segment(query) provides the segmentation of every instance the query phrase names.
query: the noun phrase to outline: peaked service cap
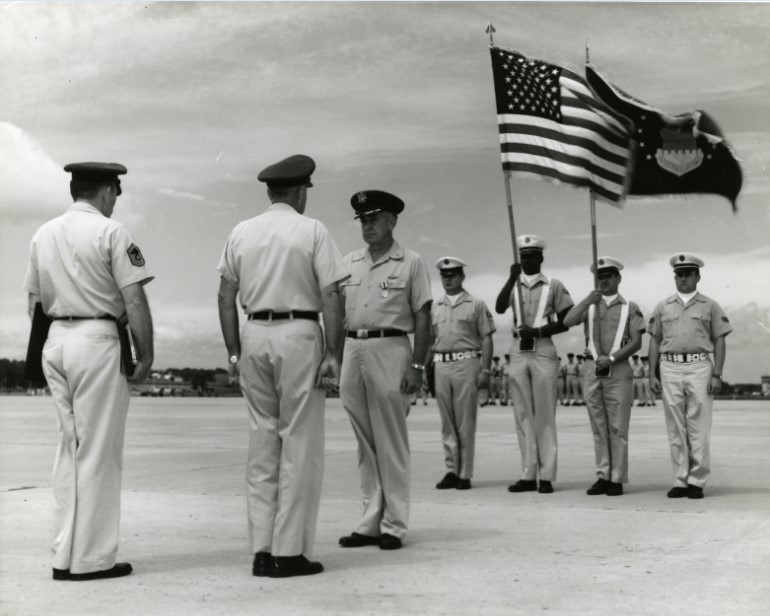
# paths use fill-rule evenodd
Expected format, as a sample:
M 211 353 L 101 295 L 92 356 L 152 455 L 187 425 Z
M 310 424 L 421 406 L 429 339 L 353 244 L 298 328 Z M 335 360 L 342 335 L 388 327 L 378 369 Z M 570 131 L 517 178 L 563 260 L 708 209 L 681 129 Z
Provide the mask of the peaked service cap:
M 354 218 L 357 219 L 365 215 L 381 212 L 388 212 L 392 214 L 397 215 L 403 211 L 405 204 L 401 199 L 387 192 L 379 190 L 364 190 L 356 193 L 351 197 L 350 202 L 356 213 Z
M 449 256 L 440 258 L 436 263 L 436 267 L 440 270 L 444 270 L 461 269 L 467 266 L 465 262 L 457 258 Z
M 543 251 L 546 247 L 546 243 L 540 236 L 534 235 L 522 235 L 517 238 L 517 244 L 519 252 L 526 250 L 538 250 Z
M 80 163 L 70 163 L 64 166 L 64 171 L 72 174 L 72 182 L 107 183 L 114 181 L 117 186 L 116 194 L 121 196 L 122 192 L 118 176 L 127 173 L 127 168 L 121 164 L 115 163 L 89 162 L 82 162 Z
M 299 154 L 291 156 L 269 166 L 262 170 L 258 176 L 258 180 L 265 183 L 270 187 L 281 187 L 304 186 L 313 187 L 310 178 L 316 167 L 314 160 L 307 156 Z
M 598 267 L 598 271 L 609 269 L 614 269 L 619 272 L 624 268 L 623 264 L 618 260 L 612 257 L 607 256 L 603 256 L 598 258 L 597 263 Z M 596 271 L 593 264 L 591 264 L 590 269 L 591 273 L 596 273 Z
M 669 263 L 675 270 L 679 268 L 700 268 L 704 266 L 703 260 L 690 253 L 678 253 L 671 257 Z

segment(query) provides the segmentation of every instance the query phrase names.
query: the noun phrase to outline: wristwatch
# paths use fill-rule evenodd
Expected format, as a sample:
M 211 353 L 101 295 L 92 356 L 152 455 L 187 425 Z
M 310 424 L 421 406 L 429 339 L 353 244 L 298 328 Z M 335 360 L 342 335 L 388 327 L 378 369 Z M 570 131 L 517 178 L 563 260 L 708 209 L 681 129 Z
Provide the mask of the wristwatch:
M 608 358 L 613 365 L 615 363 L 615 359 L 613 355 L 610 354 L 608 357 Z
M 230 365 L 234 365 L 238 363 L 240 359 L 240 355 L 233 355 L 228 358 L 228 362 Z
M 712 378 L 717 378 L 721 380 L 721 374 L 717 373 L 712 373 Z
M 417 363 L 415 362 L 416 363 L 411 363 L 410 367 L 422 372 L 423 371 L 425 370 L 425 366 L 422 364 Z
M 491 374 L 491 370 L 486 368 L 484 368 L 480 371 L 483 373 L 487 374 Z

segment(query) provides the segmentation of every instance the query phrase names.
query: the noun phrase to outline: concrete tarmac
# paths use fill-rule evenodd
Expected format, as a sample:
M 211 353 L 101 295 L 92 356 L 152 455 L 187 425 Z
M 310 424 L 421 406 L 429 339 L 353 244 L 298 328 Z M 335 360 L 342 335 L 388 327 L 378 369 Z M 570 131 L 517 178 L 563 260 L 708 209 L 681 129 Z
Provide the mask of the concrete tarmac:
M 554 494 L 510 494 L 506 487 L 519 477 L 520 462 L 511 407 L 492 406 L 479 409 L 476 472 L 471 491 L 437 491 L 434 486 L 444 472 L 436 401 L 411 407 L 409 422 L 413 472 L 410 530 L 402 550 L 387 553 L 375 547 L 341 549 L 337 539 L 355 528 L 361 509 L 355 437 L 338 399 L 327 401 L 326 467 L 314 558 L 324 563 L 324 574 L 278 580 L 252 577 L 247 537 L 245 495 L 247 420 L 243 399 L 135 398 L 131 400 L 125 445 L 120 560 L 132 562 L 135 572 L 126 578 L 76 583 L 51 581 L 50 526 L 53 504 L 50 479 L 57 435 L 51 397 L 4 397 L 0 397 L 0 615 L 307 615 L 482 615 L 491 614 L 612 615 L 767 615 L 770 602 L 770 406 L 765 402 L 716 402 L 712 437 L 712 475 L 703 500 L 666 499 L 672 476 L 662 407 L 634 408 L 630 427 L 630 482 L 623 497 L 587 496 L 584 491 L 595 481 L 592 440 L 585 406 L 558 409 L 559 472 Z

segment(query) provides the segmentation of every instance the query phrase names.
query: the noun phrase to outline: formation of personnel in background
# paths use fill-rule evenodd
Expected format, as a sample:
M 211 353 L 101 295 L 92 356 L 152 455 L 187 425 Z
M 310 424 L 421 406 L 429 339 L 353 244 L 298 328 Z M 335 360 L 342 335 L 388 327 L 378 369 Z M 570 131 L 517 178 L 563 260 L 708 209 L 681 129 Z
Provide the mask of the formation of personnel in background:
M 492 335 L 496 330 L 492 315 L 484 302 L 468 293 L 463 287 L 466 263 L 459 259 L 450 256 L 439 259 L 436 264 L 445 295 L 434 303 L 431 310 L 431 357 L 435 367 L 435 387 L 441 422 L 442 442 L 447 473 L 435 487 L 439 489 L 470 490 L 474 466 L 476 421 L 479 404 L 479 390 L 489 387 L 492 373 L 491 362 L 493 347 Z
M 575 359 L 575 354 L 571 352 L 567 354 L 568 362 L 565 367 L 567 394 L 566 406 L 577 406 L 582 402 L 580 391 L 580 381 L 581 375 L 579 366 Z
M 118 323 L 126 315 L 139 357 L 129 381 L 141 381 L 149 374 L 154 358 L 152 320 L 143 286 L 152 280 L 143 257 L 130 232 L 121 224 L 110 219 L 122 190 L 119 176 L 128 173 L 123 165 L 111 163 L 73 163 L 63 168 L 72 174 L 70 192 L 74 202 L 64 214 L 44 224 L 33 236 L 25 282 L 31 317 L 37 303 L 52 320 L 43 352 L 42 368 L 56 407 L 59 441 L 53 469 L 54 516 L 53 579 L 76 581 L 121 577 L 130 574 L 133 566 L 126 562 L 115 563 L 118 549 L 124 435 L 130 396 L 125 365 L 122 370 Z
M 497 297 L 495 308 L 498 314 L 503 314 L 509 307 L 513 307 L 514 317 L 513 344 L 511 350 L 511 383 L 517 434 L 521 457 L 521 478 L 507 489 L 511 492 L 537 491 L 541 493 L 552 493 L 557 471 L 557 439 L 555 419 L 557 389 L 558 357 L 551 336 L 567 330 L 563 323 L 564 317 L 573 304 L 570 294 L 560 281 L 548 278 L 541 271 L 546 244 L 542 238 L 534 235 L 523 235 L 516 238 L 521 263 L 512 264 L 509 278 Z
M 504 361 L 502 364 L 500 369 L 501 373 L 500 400 L 502 406 L 507 406 L 511 398 L 510 389 L 510 354 L 506 353 L 504 356 Z
M 641 358 L 643 372 L 642 383 L 642 402 L 641 406 L 656 406 L 655 397 L 650 386 L 649 378 L 650 372 L 650 366 L 648 360 L 648 356 L 642 356 Z
M 559 363 L 557 378 L 557 400 L 559 405 L 566 405 L 567 401 L 567 373 L 566 366 L 562 362 L 562 358 L 560 355 L 557 359 Z
M 496 405 L 500 397 L 501 387 L 502 369 L 499 362 L 499 356 L 494 356 L 491 363 L 488 387 L 484 388 L 480 393 L 481 402 L 479 406 Z
M 430 393 L 429 385 L 427 379 L 426 370 L 423 375 L 421 387 L 412 394 L 411 399 L 411 405 L 414 406 L 417 404 L 418 397 L 421 397 L 424 406 L 427 406 L 428 402 L 428 398 Z
M 392 237 L 398 215 L 404 210 L 404 202 L 393 194 L 377 190 L 365 190 L 352 195 L 351 204 L 361 221 L 362 235 L 367 247 L 349 254 L 344 259 L 351 277 L 344 283 L 346 333 L 340 387 L 341 402 L 348 415 L 358 442 L 358 455 L 364 510 L 355 532 L 339 539 L 340 546 L 348 548 L 376 545 L 385 550 L 400 549 L 408 528 L 410 483 L 410 457 L 407 426 L 410 396 L 421 386 L 429 344 L 431 297 L 429 273 L 420 255 L 403 247 Z M 414 353 L 407 336 L 414 332 Z
M 643 379 L 644 377 L 644 370 L 643 366 L 639 361 L 640 356 L 635 354 L 632 358 L 633 362 L 632 367 L 634 396 L 637 402 L 637 406 L 644 406 L 646 402 L 646 397 L 644 391 Z
M 641 347 L 645 324 L 644 318 L 637 304 L 626 300 L 618 291 L 623 264 L 615 258 L 605 256 L 597 259 L 598 269 L 591 265 L 591 271 L 597 275 L 598 288 L 594 289 L 565 316 L 564 323 L 568 328 L 583 322 L 589 347 L 588 357 L 596 357 L 592 367 L 585 361 L 583 379 L 585 397 L 594 443 L 597 481 L 587 489 L 587 495 L 601 495 L 618 496 L 623 494 L 623 484 L 628 482 L 628 440 L 631 409 L 633 402 L 633 374 L 627 358 Z
M 652 369 L 649 378 L 652 391 L 662 396 L 674 475 L 674 485 L 667 495 L 671 498 L 703 499 L 703 490 L 710 473 L 710 437 L 712 418 L 713 397 L 722 387 L 721 377 L 726 357 L 726 337 L 733 329 L 719 304 L 698 292 L 697 287 L 704 262 L 690 253 L 678 253 L 669 260 L 674 272 L 676 293 L 658 303 L 649 324 L 650 341 L 649 360 L 654 367 L 659 363 L 660 379 Z M 709 357 L 713 353 L 713 363 Z
M 336 245 L 323 224 L 304 215 L 315 162 L 309 157 L 296 154 L 264 169 L 257 178 L 267 184 L 267 196 L 272 204 L 261 214 L 238 224 L 228 236 L 218 267 L 221 277 L 218 301 L 220 322 L 232 372 L 240 372 L 240 385 L 249 410 L 249 443 L 247 469 L 248 526 L 253 559 L 252 572 L 254 576 L 279 578 L 322 573 L 323 564 L 309 560 L 312 556 L 324 466 L 324 387 L 332 388 L 338 382 L 342 317 L 339 284 L 348 274 Z M 239 334 L 237 296 L 248 318 Z M 319 324 L 319 312 L 323 315 L 323 332 Z

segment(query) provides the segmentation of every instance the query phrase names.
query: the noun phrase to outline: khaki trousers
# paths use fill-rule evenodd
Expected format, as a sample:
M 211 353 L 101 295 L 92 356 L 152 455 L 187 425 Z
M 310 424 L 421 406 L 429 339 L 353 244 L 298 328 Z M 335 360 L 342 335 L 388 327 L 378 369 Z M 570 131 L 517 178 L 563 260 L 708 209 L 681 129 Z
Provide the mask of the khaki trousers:
M 350 419 L 358 444 L 358 459 L 364 511 L 355 532 L 370 536 L 378 536 L 383 533 L 402 538 L 406 535 L 408 526 L 410 491 L 410 457 L 406 419 L 409 411 L 409 395 L 400 392 L 401 381 L 411 360 L 411 347 L 407 337 L 398 338 L 346 339 L 340 385 L 341 401 Z
M 518 349 L 518 340 L 514 340 L 514 344 L 511 353 L 511 389 L 522 468 L 521 478 L 525 480 L 534 480 L 538 478 L 548 481 L 555 481 L 557 469 L 557 440 L 555 420 L 558 369 L 559 365 L 556 350 L 550 338 L 536 339 L 536 346 L 534 352 L 523 352 Z
M 268 552 L 276 556 L 312 556 L 324 468 L 324 426 L 325 392 L 313 386 L 322 357 L 322 333 L 318 323 L 310 320 L 297 319 L 270 323 L 259 321 L 247 321 L 242 330 L 242 355 L 240 363 L 240 384 L 249 409 L 249 448 L 247 466 L 247 484 L 248 522 L 252 553 Z
M 612 365 L 611 377 L 595 377 L 592 371 L 584 376 L 583 380 L 586 404 L 593 435 L 597 477 L 616 483 L 626 483 L 628 479 L 628 438 L 631 410 L 633 403 L 633 373 L 630 365 L 626 361 Z
M 473 477 L 476 424 L 478 405 L 478 391 L 476 380 L 481 368 L 479 358 L 471 358 L 452 362 L 439 362 L 435 363 L 436 397 L 441 419 L 442 441 L 446 468 L 465 480 Z
M 53 568 L 69 569 L 71 573 L 86 573 L 110 569 L 115 564 L 119 541 L 120 497 L 122 474 L 122 456 L 129 395 L 126 378 L 120 371 L 120 355 L 116 323 L 104 320 L 56 321 L 52 323 L 43 353 L 43 369 L 56 407 L 59 439 L 53 470 L 54 515 Z
M 674 487 L 683 487 L 690 484 L 700 487 L 704 486 L 710 473 L 710 434 L 712 421 L 713 397 L 707 393 L 707 387 L 710 381 L 713 367 L 710 361 L 681 364 L 663 361 L 660 365 L 662 396 L 674 475 Z

